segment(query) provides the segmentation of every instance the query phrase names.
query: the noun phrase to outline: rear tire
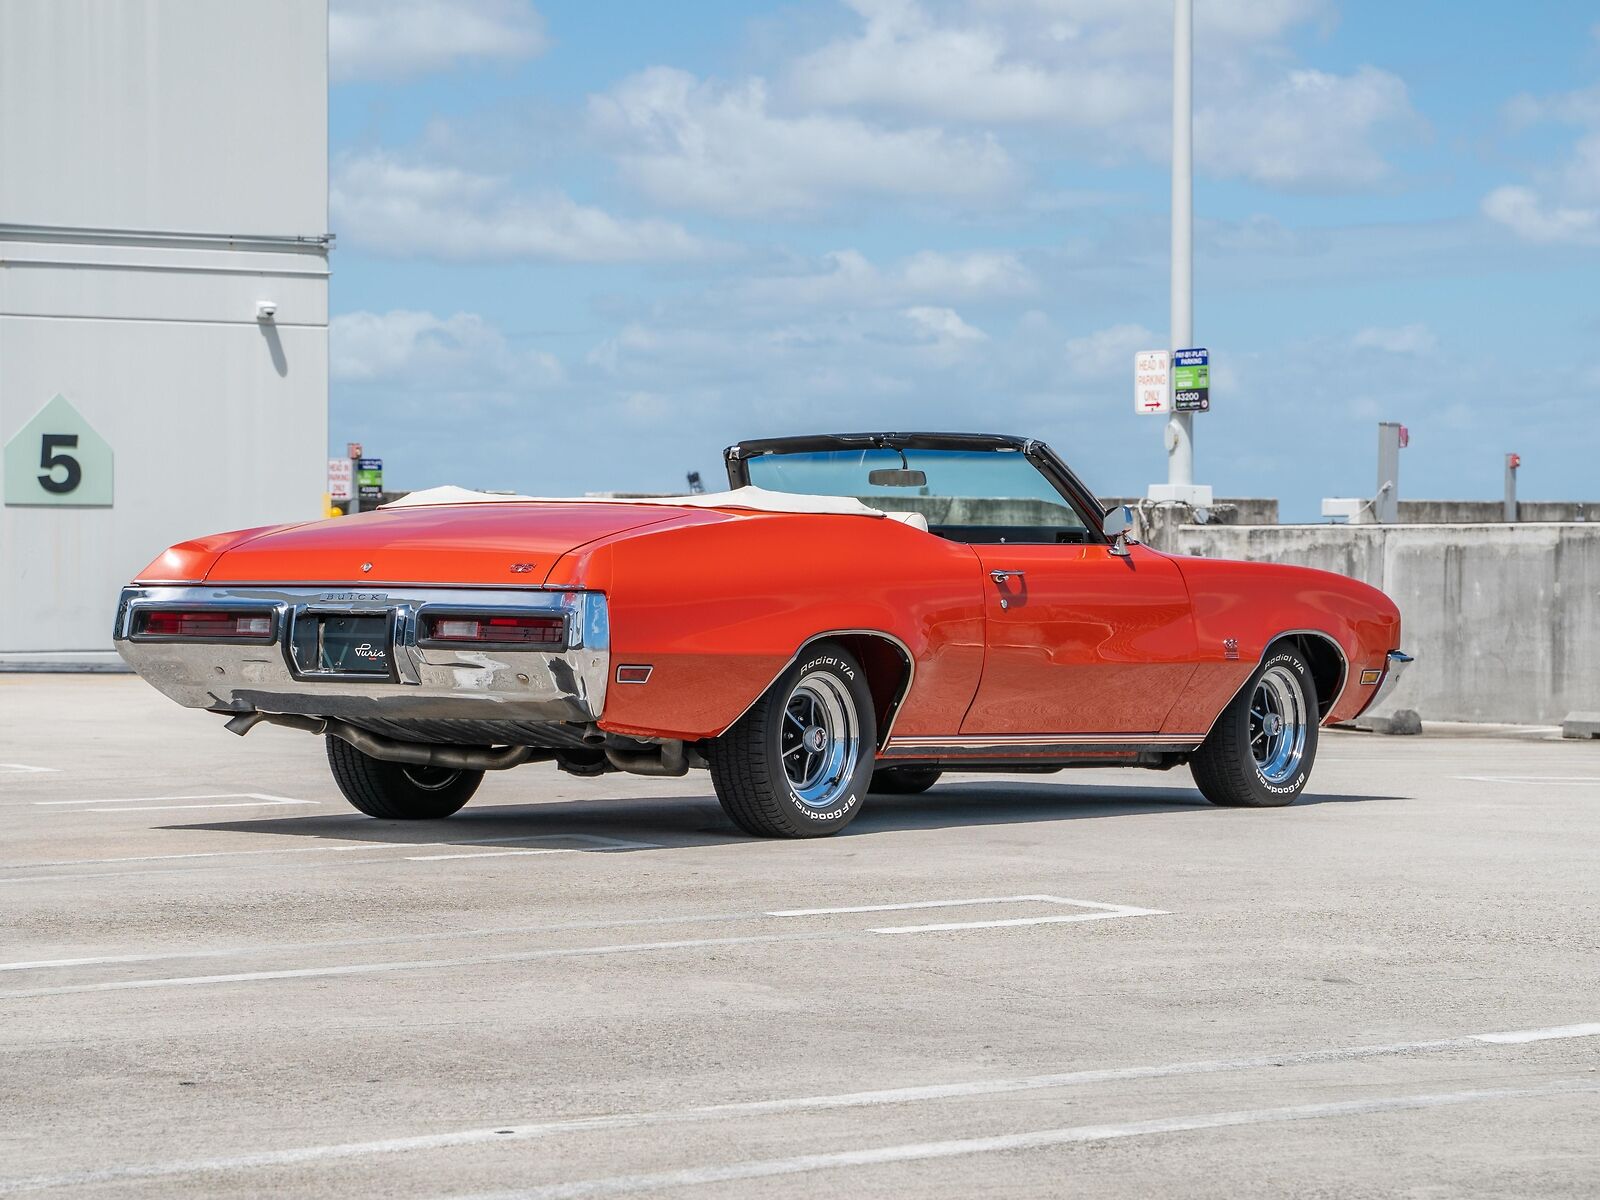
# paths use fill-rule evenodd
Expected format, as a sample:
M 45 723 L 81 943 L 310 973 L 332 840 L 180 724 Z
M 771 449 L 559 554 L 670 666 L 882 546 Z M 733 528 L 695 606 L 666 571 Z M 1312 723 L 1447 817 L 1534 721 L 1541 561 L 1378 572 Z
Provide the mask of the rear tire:
M 338 737 L 330 735 L 325 738 L 329 764 L 339 790 L 356 809 L 374 818 L 397 820 L 433 820 L 448 817 L 463 807 L 479 787 L 484 773 L 480 770 L 467 770 L 394 763 L 373 758 Z
M 743 831 L 760 837 L 812 838 L 835 834 L 857 816 L 872 780 L 876 742 L 875 708 L 860 666 L 850 653 L 832 642 L 809 647 L 735 725 L 710 744 L 708 758 L 718 800 L 729 818 Z
M 873 776 L 870 791 L 875 794 L 912 795 L 925 793 L 942 777 L 942 771 L 936 768 L 894 767 L 877 769 Z
M 1319 715 L 1316 690 L 1308 663 L 1297 650 L 1286 644 L 1272 650 L 1255 674 L 1224 711 L 1207 738 L 1191 759 L 1191 771 L 1201 792 L 1214 805 L 1229 807 L 1273 807 L 1291 805 L 1304 789 L 1313 766 L 1318 743 Z

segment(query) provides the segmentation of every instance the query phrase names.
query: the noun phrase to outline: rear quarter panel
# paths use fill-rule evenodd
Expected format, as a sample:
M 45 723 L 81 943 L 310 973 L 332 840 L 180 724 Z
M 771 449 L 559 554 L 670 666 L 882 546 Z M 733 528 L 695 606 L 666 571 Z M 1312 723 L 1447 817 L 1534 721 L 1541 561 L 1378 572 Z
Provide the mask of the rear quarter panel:
M 1342 689 L 1324 723 L 1353 719 L 1365 707 L 1376 688 L 1360 683 L 1362 671 L 1384 667 L 1388 651 L 1399 649 L 1400 619 L 1398 608 L 1384 593 L 1359 581 L 1328 572 L 1298 566 L 1173 556 L 1184 576 L 1193 607 L 1199 659 L 1196 673 L 1169 715 L 1163 732 L 1205 734 L 1220 712 L 1257 668 L 1268 645 L 1285 633 L 1312 630 L 1336 641 L 1348 665 Z M 1230 640 L 1236 643 L 1236 659 L 1227 647 Z
M 830 631 L 865 630 L 886 633 L 902 642 L 914 658 L 914 683 L 895 717 L 896 733 L 942 733 L 957 729 L 977 686 L 983 663 L 983 599 L 978 561 L 972 550 L 888 519 L 820 514 L 724 513 L 693 525 L 640 531 L 591 545 L 558 561 L 545 584 L 603 589 L 609 597 L 613 664 L 649 664 L 655 669 L 646 685 L 610 685 L 601 727 L 627 735 L 696 739 L 719 735 L 756 700 L 808 639 Z

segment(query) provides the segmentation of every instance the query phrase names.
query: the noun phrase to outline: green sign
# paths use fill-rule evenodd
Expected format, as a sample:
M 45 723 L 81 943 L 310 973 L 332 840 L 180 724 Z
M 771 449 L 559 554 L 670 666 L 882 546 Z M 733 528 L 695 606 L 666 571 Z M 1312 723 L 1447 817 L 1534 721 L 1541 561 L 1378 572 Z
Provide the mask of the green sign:
M 113 454 L 111 448 L 65 398 L 58 395 L 4 444 L 3 456 L 5 506 L 47 506 L 110 507 L 113 503 Z
M 1173 406 L 1176 411 L 1205 412 L 1210 411 L 1209 380 L 1209 351 L 1204 348 L 1176 350 L 1173 355 Z

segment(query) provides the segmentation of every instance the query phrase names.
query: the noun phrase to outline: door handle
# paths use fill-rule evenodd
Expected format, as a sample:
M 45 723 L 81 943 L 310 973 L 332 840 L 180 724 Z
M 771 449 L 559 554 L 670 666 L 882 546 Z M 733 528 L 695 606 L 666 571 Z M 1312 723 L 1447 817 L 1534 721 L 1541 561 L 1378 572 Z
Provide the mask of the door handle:
M 996 569 L 989 572 L 990 578 L 997 584 L 1002 584 L 1011 578 L 1021 579 L 1025 578 L 1025 572 L 1021 570 L 1002 570 Z

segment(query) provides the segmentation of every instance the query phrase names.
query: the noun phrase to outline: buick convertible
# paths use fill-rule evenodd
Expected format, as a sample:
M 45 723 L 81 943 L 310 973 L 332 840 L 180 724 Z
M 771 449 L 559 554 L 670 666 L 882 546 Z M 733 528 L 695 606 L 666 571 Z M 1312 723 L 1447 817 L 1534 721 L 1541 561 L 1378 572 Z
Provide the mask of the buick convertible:
M 438 819 L 460 810 L 488 772 L 541 761 L 580 777 L 615 771 L 669 777 L 704 768 L 729 819 L 752 835 L 798 838 L 834 834 L 853 821 L 871 793 L 922 793 L 948 771 L 1050 772 L 1081 766 L 1189 767 L 1202 794 L 1218 806 L 1288 805 L 1307 787 L 1322 725 L 1351 720 L 1373 705 L 1404 667 L 1398 609 L 1382 592 L 1343 576 L 1290 566 L 1168 556 L 1133 540 L 1133 513 L 1103 507 L 1054 451 L 1036 439 L 980 435 L 864 433 L 742 442 L 725 451 L 730 491 L 655 499 L 533 499 L 437 488 L 355 517 L 219 534 L 182 543 L 159 555 L 121 595 L 113 632 L 118 651 L 144 679 L 180 704 L 217 713 L 240 736 L 264 722 L 323 735 L 334 781 L 355 808 L 379 819 Z

